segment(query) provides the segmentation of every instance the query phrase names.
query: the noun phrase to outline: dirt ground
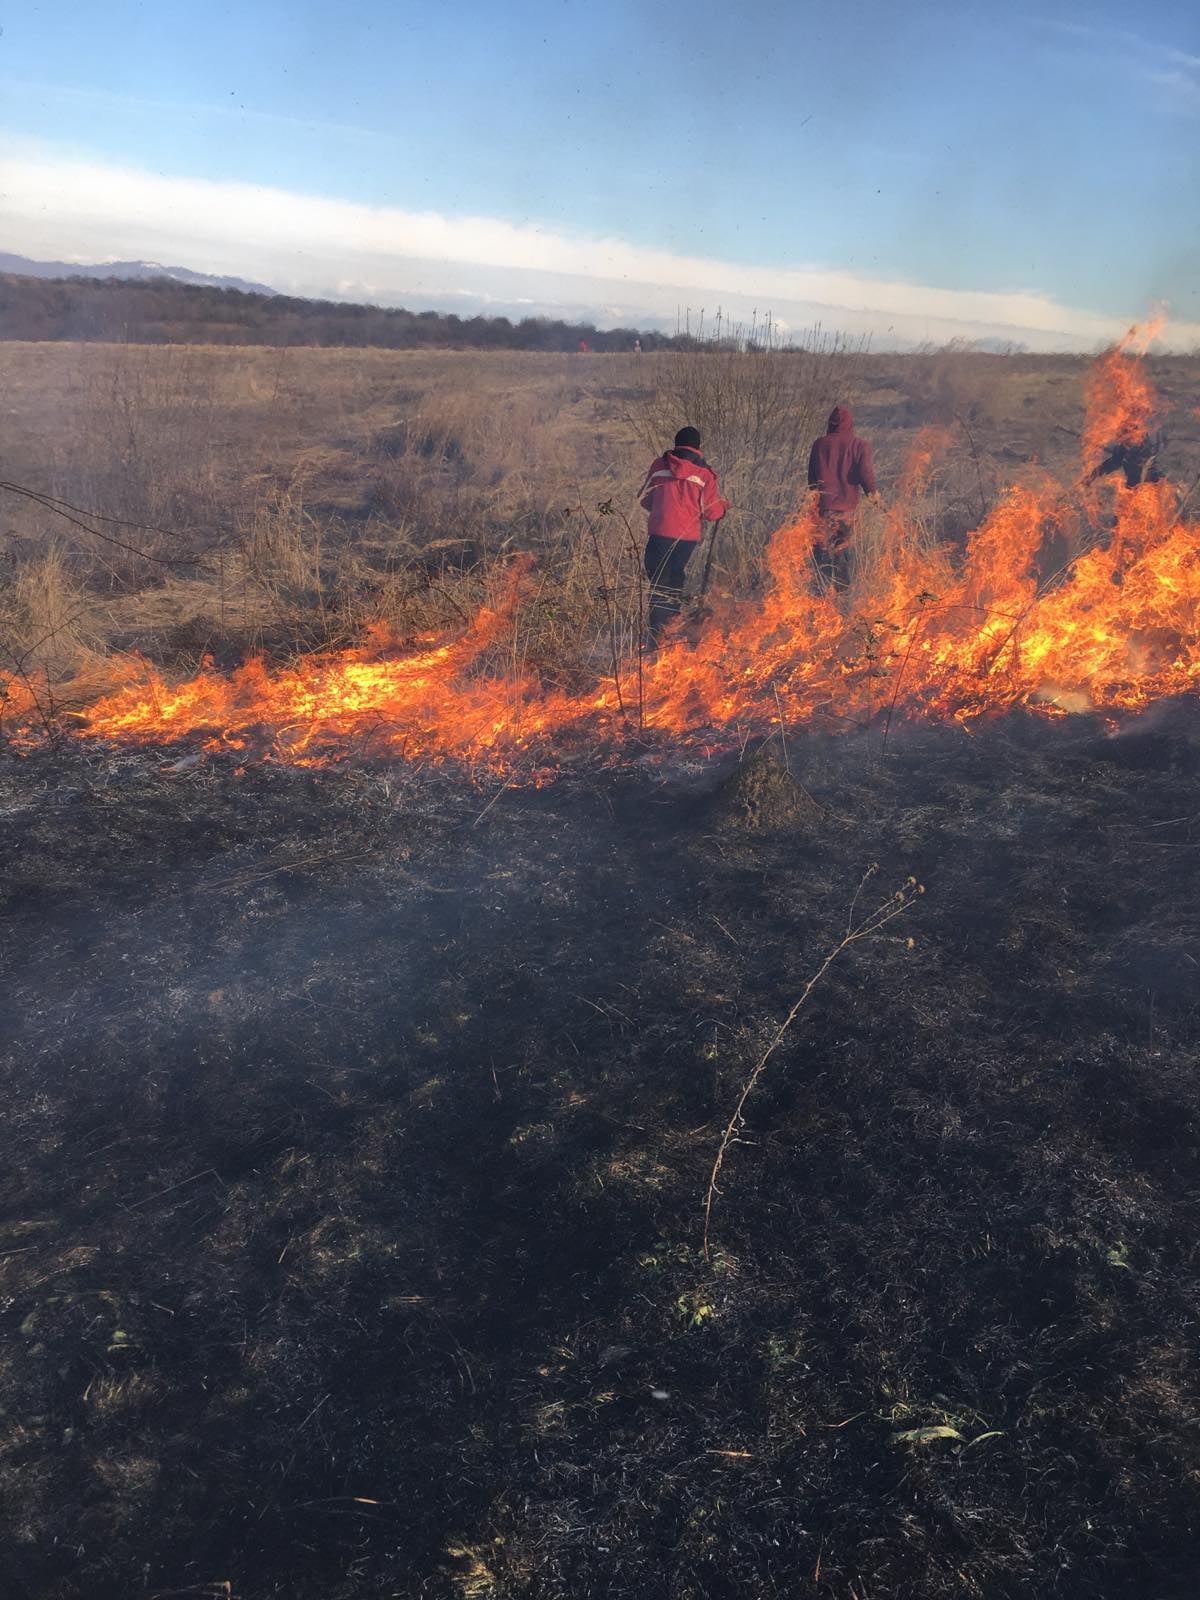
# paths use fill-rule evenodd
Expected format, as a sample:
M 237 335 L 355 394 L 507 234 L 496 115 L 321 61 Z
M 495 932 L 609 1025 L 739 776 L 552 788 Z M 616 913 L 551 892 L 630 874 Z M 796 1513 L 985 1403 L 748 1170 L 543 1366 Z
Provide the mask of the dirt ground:
M 827 740 L 800 731 L 721 769 L 634 763 L 534 790 L 471 785 L 452 770 L 201 765 L 69 743 L 0 764 L 5 1160 L 0 1177 L 0 1539 L 11 1600 L 101 1600 L 169 1594 L 260 1600 L 358 1600 L 387 1595 L 546 1600 L 1013 1597 L 1182 1600 L 1194 1592 L 1200 1450 L 1197 1008 L 1200 722 L 1194 705 L 1164 705 L 1114 738 L 1094 720 L 1017 717 L 975 730 L 928 728 Z M 841 932 L 864 872 L 861 906 L 920 880 L 915 908 L 833 965 L 771 1061 L 721 1180 L 707 1261 L 700 1239 L 707 1176 L 738 1087 Z

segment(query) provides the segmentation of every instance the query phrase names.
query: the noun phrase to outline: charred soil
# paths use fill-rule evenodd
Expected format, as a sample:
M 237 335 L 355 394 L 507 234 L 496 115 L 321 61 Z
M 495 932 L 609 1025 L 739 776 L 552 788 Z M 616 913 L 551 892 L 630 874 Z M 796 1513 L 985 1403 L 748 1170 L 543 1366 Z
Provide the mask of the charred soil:
M 0 1182 L 0 1539 L 11 1600 L 230 1594 L 234 1600 L 349 1600 L 376 1595 L 700 1600 L 801 1595 L 926 1600 L 955 1595 L 1174 1600 L 1194 1592 L 1200 1452 L 1198 1143 L 1200 718 L 1180 703 L 1114 738 L 1095 721 L 1012 716 L 973 735 L 949 728 L 769 743 L 722 779 L 644 768 L 570 777 L 540 792 L 399 767 L 308 771 L 66 745 L 2 765 L 5 1160 Z M 841 931 L 865 868 L 876 899 L 915 876 L 928 890 L 913 910 L 835 963 L 774 1057 L 722 1176 L 707 1261 L 700 1214 L 716 1145 L 742 1080 Z

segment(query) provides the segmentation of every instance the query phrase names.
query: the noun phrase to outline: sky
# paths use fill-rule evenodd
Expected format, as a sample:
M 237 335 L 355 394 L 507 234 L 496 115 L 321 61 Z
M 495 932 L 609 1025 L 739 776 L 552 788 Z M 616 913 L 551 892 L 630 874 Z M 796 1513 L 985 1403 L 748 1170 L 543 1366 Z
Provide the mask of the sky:
M 65 261 L 147 259 L 254 279 L 284 290 L 426 307 L 592 317 L 602 324 L 674 325 L 677 316 L 744 321 L 767 310 L 795 332 L 816 321 L 887 342 L 1007 337 L 1034 348 L 1092 348 L 1163 302 L 1177 346 L 1200 346 L 1200 9 L 1192 0 L 1033 6 L 859 0 L 853 8 L 791 0 L 653 6 L 645 0 L 463 0 L 451 7 L 389 0 L 210 3 L 25 3 L 4 18 L 0 40 L 0 250 Z

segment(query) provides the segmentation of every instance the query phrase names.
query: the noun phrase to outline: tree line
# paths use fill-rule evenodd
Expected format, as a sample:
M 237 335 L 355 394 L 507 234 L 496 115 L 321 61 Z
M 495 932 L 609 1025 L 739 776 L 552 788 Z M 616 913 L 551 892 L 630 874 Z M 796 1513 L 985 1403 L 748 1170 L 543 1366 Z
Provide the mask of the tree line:
M 578 351 L 582 340 L 594 351 L 631 351 L 639 340 L 643 349 L 672 348 L 688 341 L 630 328 L 600 330 L 593 325 L 531 316 L 516 322 L 504 316 L 461 317 L 452 313 L 387 308 L 250 292 L 217 286 L 184 284 L 167 278 L 144 280 L 37 277 L 0 274 L 0 340 L 84 340 L 137 343 L 410 348 L 488 348 L 541 351 Z

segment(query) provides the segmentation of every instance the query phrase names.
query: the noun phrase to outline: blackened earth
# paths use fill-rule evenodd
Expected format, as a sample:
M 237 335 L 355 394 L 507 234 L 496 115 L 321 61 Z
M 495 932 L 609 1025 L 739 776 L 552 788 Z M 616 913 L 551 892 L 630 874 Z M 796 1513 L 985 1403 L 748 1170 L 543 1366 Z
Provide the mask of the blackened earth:
M 102 1600 L 168 1593 L 287 1600 L 429 1595 L 547 1600 L 1016 1597 L 1173 1599 L 1194 1594 L 1200 1527 L 1200 1073 L 1200 716 L 1176 704 L 1114 736 L 1086 718 L 820 739 L 796 733 L 727 769 L 576 774 L 540 792 L 444 772 L 171 764 L 178 755 L 71 747 L 2 760 L 4 1169 L 0 1175 L 0 1585 L 7 1600 Z M 919 879 L 917 906 L 834 964 L 772 1060 L 725 1170 L 706 1261 L 700 1235 L 709 1168 L 738 1087 L 832 944 L 870 863 L 861 908 Z

